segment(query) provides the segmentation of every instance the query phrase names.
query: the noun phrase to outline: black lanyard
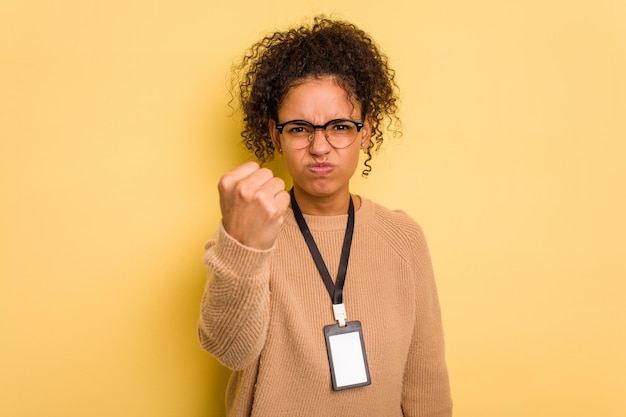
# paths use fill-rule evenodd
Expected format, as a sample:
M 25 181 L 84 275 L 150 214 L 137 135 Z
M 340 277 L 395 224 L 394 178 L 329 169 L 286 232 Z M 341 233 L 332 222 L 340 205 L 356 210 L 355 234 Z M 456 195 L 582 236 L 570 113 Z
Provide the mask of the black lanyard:
M 292 209 L 298 225 L 305 240 L 318 270 L 322 278 L 330 296 L 334 306 L 343 304 L 342 296 L 342 292 L 345 281 L 352 240 L 355 220 L 355 213 L 354 206 L 351 196 L 349 203 L 347 227 L 346 228 L 337 276 L 336 280 L 334 284 L 327 268 L 299 207 L 295 198 L 293 187 L 290 191 Z

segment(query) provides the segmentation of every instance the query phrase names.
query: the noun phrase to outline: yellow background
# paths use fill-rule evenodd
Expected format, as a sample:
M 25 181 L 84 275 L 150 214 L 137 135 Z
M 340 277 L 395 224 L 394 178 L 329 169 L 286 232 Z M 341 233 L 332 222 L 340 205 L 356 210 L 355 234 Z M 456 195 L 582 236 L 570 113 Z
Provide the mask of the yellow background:
M 351 19 L 372 34 L 389 56 L 401 86 L 404 135 L 377 155 L 371 179 L 354 178 L 353 189 L 387 206 L 407 210 L 427 231 L 437 275 L 447 338 L 447 350 L 457 417 L 625 417 L 626 411 L 626 5 L 625 1 L 447 0 L 364 2 L 360 0 L 276 1 L 86 1 L 2 0 L 0 9 L 0 415 L 4 417 L 190 417 L 221 416 L 226 370 L 198 347 L 195 331 L 198 306 L 204 283 L 202 248 L 220 221 L 216 184 L 221 174 L 249 158 L 238 144 L 239 121 L 229 116 L 226 81 L 230 63 L 263 34 L 320 11 Z

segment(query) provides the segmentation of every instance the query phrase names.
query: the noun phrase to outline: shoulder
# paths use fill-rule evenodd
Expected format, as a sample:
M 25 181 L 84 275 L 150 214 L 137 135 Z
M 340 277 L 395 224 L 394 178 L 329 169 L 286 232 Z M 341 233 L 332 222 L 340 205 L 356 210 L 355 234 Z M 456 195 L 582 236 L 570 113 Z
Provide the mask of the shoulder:
M 400 248 L 426 248 L 426 241 L 423 229 L 409 214 L 402 210 L 393 210 L 366 198 L 361 197 L 363 214 L 363 220 L 360 225 L 369 229 L 390 244 L 396 245 Z

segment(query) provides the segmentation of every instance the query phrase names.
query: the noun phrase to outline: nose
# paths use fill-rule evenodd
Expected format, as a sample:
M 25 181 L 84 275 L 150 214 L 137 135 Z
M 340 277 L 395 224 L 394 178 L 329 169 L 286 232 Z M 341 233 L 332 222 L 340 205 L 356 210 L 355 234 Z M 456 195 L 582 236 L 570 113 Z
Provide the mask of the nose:
M 309 152 L 315 155 L 323 155 L 329 152 L 333 148 L 328 141 L 326 133 L 324 129 L 320 127 L 316 127 L 310 139 Z M 319 135 L 317 134 L 318 130 L 321 134 L 321 140 L 318 140 Z

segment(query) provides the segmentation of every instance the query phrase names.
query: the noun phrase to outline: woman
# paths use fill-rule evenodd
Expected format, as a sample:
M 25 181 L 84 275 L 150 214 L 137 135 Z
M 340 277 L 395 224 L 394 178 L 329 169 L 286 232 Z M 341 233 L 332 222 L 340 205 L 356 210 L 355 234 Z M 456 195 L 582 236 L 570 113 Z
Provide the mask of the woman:
M 393 72 L 368 35 L 350 23 L 318 17 L 310 25 L 271 34 L 252 47 L 239 67 L 239 96 L 245 120 L 244 144 L 263 162 L 280 154 L 294 183 L 289 193 L 283 181 L 255 162 L 246 163 L 223 176 L 218 184 L 223 224 L 207 247 L 204 259 L 209 276 L 201 306 L 199 335 L 202 346 L 233 371 L 226 398 L 228 416 L 415 416 L 444 417 L 452 414 L 438 297 L 426 242 L 419 226 L 406 213 L 389 210 L 367 199 L 350 193 L 349 182 L 357 168 L 360 151 L 367 153 L 363 175 L 369 175 L 371 152 L 382 144 L 381 122 L 395 123 L 397 91 Z

